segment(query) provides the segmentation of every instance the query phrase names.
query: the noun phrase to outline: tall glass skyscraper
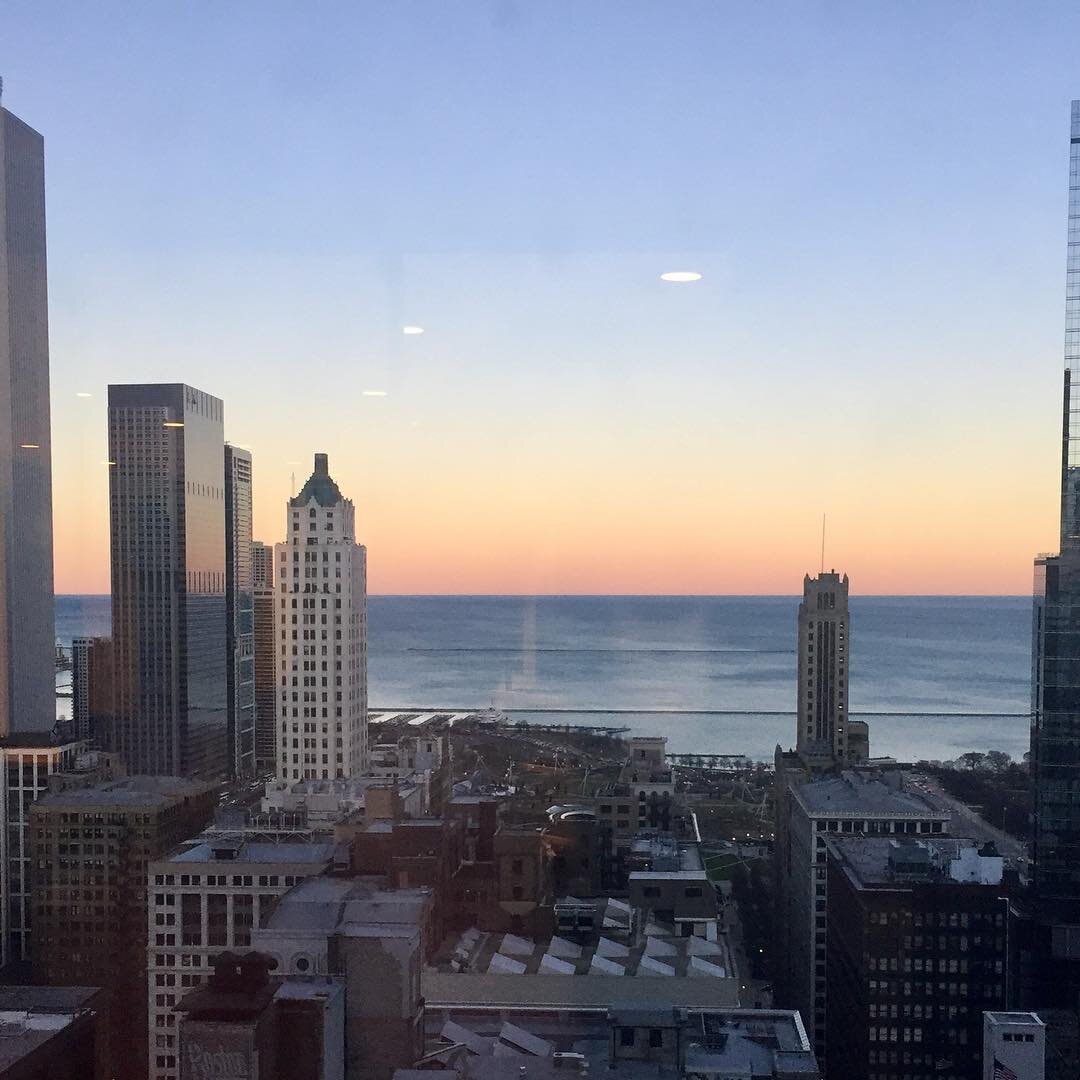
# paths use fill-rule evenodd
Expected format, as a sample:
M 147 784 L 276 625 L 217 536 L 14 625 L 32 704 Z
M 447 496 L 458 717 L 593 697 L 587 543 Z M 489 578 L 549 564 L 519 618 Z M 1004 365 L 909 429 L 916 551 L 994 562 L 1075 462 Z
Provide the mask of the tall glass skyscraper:
M 55 708 L 51 460 L 44 164 L 43 137 L 5 109 L 0 108 L 0 736 L 24 732 L 50 732 L 56 722 Z
M 130 772 L 218 780 L 229 773 L 223 401 L 183 384 L 109 386 L 110 520 L 115 704 L 110 745 L 123 754 Z
M 225 487 L 226 566 L 229 737 L 232 775 L 237 778 L 249 778 L 255 775 L 255 701 L 252 520 L 252 458 L 247 450 L 226 443 L 224 467 Z
M 1041 899 L 1080 899 L 1080 101 L 1073 101 L 1071 115 L 1066 288 L 1065 368 L 1064 373 L 1060 553 L 1036 558 L 1033 620 L 1031 762 L 1034 788 L 1033 843 L 1035 893 Z

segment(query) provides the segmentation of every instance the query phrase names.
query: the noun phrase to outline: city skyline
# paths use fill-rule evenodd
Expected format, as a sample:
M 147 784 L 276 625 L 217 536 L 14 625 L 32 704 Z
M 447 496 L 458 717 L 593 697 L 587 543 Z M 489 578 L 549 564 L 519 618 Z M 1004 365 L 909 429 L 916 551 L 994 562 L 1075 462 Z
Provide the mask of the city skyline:
M 480 3 L 464 21 L 406 5 L 392 12 L 337 12 L 314 28 L 287 12 L 254 28 L 242 14 L 205 11 L 202 23 L 160 13 L 73 13 L 63 34 L 53 14 L 15 8 L 0 53 L 11 107 L 49 138 L 57 592 L 108 592 L 104 388 L 107 382 L 189 380 L 230 404 L 229 440 L 253 450 L 255 536 L 278 541 L 276 511 L 316 446 L 333 454 L 341 484 L 354 494 L 372 559 L 372 593 L 792 594 L 817 555 L 821 512 L 829 514 L 828 562 L 846 569 L 860 594 L 1028 594 L 1031 552 L 1056 545 L 1056 390 L 1060 366 L 1062 154 L 1058 132 L 1072 95 L 1066 45 L 1076 12 L 1018 25 L 1006 12 L 838 13 L 825 22 L 794 10 L 777 37 L 768 18 L 691 3 L 677 13 L 547 10 Z M 306 389 L 321 429 L 295 422 L 292 389 L 298 369 L 312 371 Z M 831 412 L 811 455 L 797 445 L 813 399 Z M 119 33 L 139 43 L 105 73 L 95 60 Z M 164 116 L 176 118 L 179 139 L 139 138 Z M 668 270 L 700 271 L 698 283 L 661 282 Z M 438 543 L 416 526 L 418 510 L 438 525 Z M 300 152 L 281 154 L 282 121 Z M 155 62 L 164 41 L 184 63 Z M 971 543 L 978 528 L 992 530 L 993 544 Z

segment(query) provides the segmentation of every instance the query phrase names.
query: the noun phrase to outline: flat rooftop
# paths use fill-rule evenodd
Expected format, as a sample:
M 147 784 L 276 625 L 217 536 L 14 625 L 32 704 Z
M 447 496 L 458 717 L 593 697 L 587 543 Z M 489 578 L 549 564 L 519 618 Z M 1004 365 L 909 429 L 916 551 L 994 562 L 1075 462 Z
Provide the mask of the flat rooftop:
M 268 784 L 263 795 L 267 798 L 284 793 L 301 796 L 328 796 L 348 798 L 361 796 L 371 788 L 407 790 L 415 789 L 418 785 L 406 779 L 393 780 L 385 776 L 372 775 L 347 779 L 313 779 L 290 781 L 274 781 Z
M 70 738 L 62 739 L 56 739 L 51 729 L 37 732 L 27 731 L 20 731 L 12 732 L 0 737 L 0 749 L 31 749 L 54 750 L 70 748 L 79 745 L 79 741 Z
M 1037 1014 L 1030 1012 L 987 1011 L 982 1015 L 991 1019 L 992 1023 L 1001 1024 L 1024 1025 L 1036 1027 L 1046 1027 L 1045 1023 Z
M 847 837 L 830 834 L 827 842 L 851 880 L 862 886 L 905 886 L 921 882 L 956 884 L 947 871 L 951 861 L 961 858 L 961 852 L 978 852 L 981 845 L 971 838 L 954 839 L 939 836 L 875 837 Z
M 183 864 L 212 864 L 216 866 L 259 864 L 318 865 L 332 862 L 336 844 L 330 842 L 249 842 L 203 841 L 169 855 L 159 862 Z M 229 856 L 221 857 L 214 852 L 229 851 Z
M 417 926 L 422 922 L 431 897 L 427 889 L 420 888 L 386 890 L 369 881 L 346 878 L 315 876 L 297 884 L 282 897 L 263 929 L 272 932 L 296 931 L 319 934 L 346 932 L 349 926 Z
M 895 787 L 881 779 L 858 772 L 847 770 L 840 774 L 798 784 L 793 787 L 793 795 L 807 813 L 816 816 L 848 814 L 927 818 L 947 822 L 953 816 L 944 805 L 926 794 Z
M 217 785 L 170 776 L 139 776 L 123 777 L 87 787 L 79 787 L 55 793 L 45 793 L 35 801 L 35 805 L 56 808 L 68 807 L 75 809 L 107 805 L 125 807 L 165 805 L 179 798 L 199 796 L 216 790 Z
M 344 981 L 342 977 L 322 976 L 305 976 L 291 975 L 279 985 L 274 995 L 276 1000 L 326 1000 L 344 994 Z
M 518 976 L 502 974 L 446 974 L 425 969 L 421 981 L 424 998 L 429 1007 L 460 1005 L 471 1002 L 482 1002 L 490 1005 L 529 1006 L 557 1008 L 561 1005 L 606 1008 L 614 997 L 625 1003 L 651 1006 L 661 1001 L 675 1005 L 705 1008 L 738 1005 L 739 982 L 732 978 L 694 978 L 639 975 L 629 978 L 584 974 L 568 977 L 553 975 Z
M 60 987 L 16 985 L 0 985 L 0 1011 L 27 1010 L 38 1012 L 72 1012 L 86 1008 L 100 991 L 97 987 L 70 986 Z
M 98 989 L 86 987 L 68 987 L 4 986 L 0 988 L 0 1074 L 5 1074 L 7 1070 L 69 1028 L 85 1016 L 93 1015 L 92 999 L 101 993 Z
M 660 993 L 648 1006 L 626 1001 L 609 1007 L 554 1006 L 550 1008 L 428 1004 L 424 1027 L 427 1055 L 447 1064 L 445 1073 L 398 1071 L 394 1080 L 417 1080 L 453 1076 L 449 1057 L 439 1057 L 439 1050 L 457 1046 L 465 1056 L 456 1059 L 457 1074 L 470 1080 L 513 1080 L 522 1075 L 541 1080 L 556 1080 L 567 1075 L 614 1075 L 623 1080 L 673 1080 L 688 1073 L 749 1079 L 819 1077 L 818 1067 L 798 1013 L 788 1011 L 714 1008 L 694 1009 L 674 1005 L 668 996 Z M 686 1061 L 682 1072 L 676 1062 L 612 1058 L 612 1029 L 617 1027 L 681 1029 Z M 579 1054 L 588 1068 L 580 1071 L 553 1057 L 557 1054 Z

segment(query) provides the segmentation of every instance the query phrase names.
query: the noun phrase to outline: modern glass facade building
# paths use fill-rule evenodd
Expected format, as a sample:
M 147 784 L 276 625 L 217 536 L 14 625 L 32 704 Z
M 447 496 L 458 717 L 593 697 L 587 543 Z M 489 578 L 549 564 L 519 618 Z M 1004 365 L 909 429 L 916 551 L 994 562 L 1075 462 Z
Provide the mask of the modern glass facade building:
M 109 386 L 110 520 L 115 707 L 109 743 L 122 754 L 130 772 L 217 780 L 229 772 L 223 402 L 184 384 Z
M 51 731 L 55 723 L 52 501 L 44 162 L 43 137 L 5 109 L 0 108 L 0 734 Z
M 277 628 L 275 610 L 273 563 L 274 549 L 269 545 L 254 540 L 252 547 L 252 560 L 254 591 L 254 651 L 255 707 L 255 755 L 257 768 L 273 771 L 275 767 L 277 738 L 276 727 L 277 692 L 275 655 L 277 643 Z
M 1062 462 L 1060 553 L 1036 558 L 1033 620 L 1031 762 L 1034 786 L 1033 845 L 1035 891 L 1040 899 L 1080 899 L 1080 101 L 1073 101 L 1071 116 L 1066 291 L 1066 314 Z
M 225 489 L 226 570 L 229 735 L 232 776 L 239 778 L 251 778 L 255 772 L 255 702 L 252 519 L 252 461 L 250 452 L 226 443 L 224 467 Z

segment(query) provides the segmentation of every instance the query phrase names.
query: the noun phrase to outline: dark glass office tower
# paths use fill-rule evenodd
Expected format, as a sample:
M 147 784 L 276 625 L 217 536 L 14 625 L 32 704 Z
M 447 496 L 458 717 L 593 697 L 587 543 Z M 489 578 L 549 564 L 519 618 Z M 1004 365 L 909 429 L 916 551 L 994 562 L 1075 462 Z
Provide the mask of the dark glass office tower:
M 110 517 L 115 706 L 109 744 L 123 754 L 130 772 L 218 780 L 229 773 L 223 401 L 183 384 L 109 386 Z
M 255 756 L 257 770 L 274 771 L 276 760 L 276 719 L 277 695 L 275 651 L 277 646 L 277 628 L 274 605 L 273 547 L 257 541 L 252 542 L 252 564 L 254 595 L 254 666 L 255 692 Z
M 1033 844 L 1035 893 L 1041 899 L 1080 899 L 1080 102 L 1073 101 L 1071 119 L 1066 295 L 1066 313 L 1062 464 L 1060 553 L 1036 558 L 1034 595 L 1031 754 L 1034 789 Z
M 232 775 L 236 778 L 249 778 L 255 775 L 255 700 L 252 526 L 252 458 L 247 450 L 226 443 L 224 465 L 225 491 L 226 571 L 229 738 Z
M 56 718 L 55 704 L 51 464 L 44 160 L 43 137 L 7 110 L 0 108 L 0 735 L 52 731 Z

